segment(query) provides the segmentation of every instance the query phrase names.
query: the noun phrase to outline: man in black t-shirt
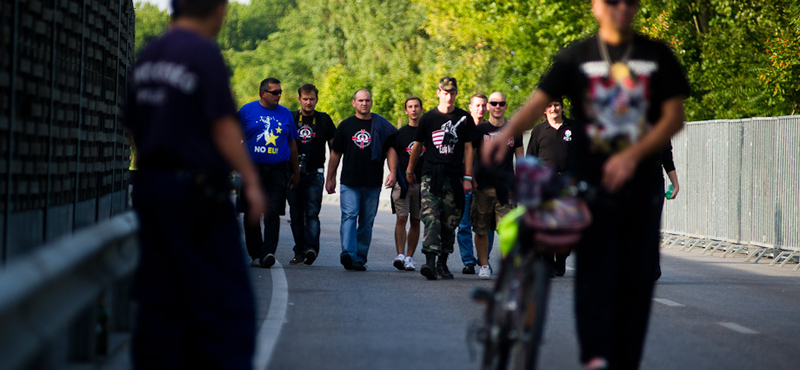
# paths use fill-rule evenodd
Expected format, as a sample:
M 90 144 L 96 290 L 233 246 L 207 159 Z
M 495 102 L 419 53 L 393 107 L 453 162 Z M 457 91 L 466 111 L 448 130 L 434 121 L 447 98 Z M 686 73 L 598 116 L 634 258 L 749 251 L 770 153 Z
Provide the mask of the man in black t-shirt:
M 475 162 L 473 191 L 470 217 L 473 231 L 475 235 L 475 248 L 477 252 L 480 268 L 477 275 L 482 279 L 490 279 L 491 271 L 488 260 L 490 248 L 488 234 L 493 234 L 499 221 L 503 217 L 515 207 L 510 196 L 510 189 L 513 183 L 514 169 L 514 156 L 520 157 L 524 155 L 521 135 L 517 135 L 506 142 L 510 149 L 500 165 L 490 166 L 485 166 L 479 161 Z M 494 92 L 488 97 L 489 120 L 478 124 L 476 128 L 477 133 L 474 146 L 478 155 L 482 152 L 483 143 L 489 141 L 497 135 L 498 130 L 506 124 L 505 113 L 507 109 L 507 103 L 505 95 L 499 92 Z
M 393 266 L 399 270 L 415 271 L 413 256 L 419 239 L 420 229 L 420 187 L 418 183 L 409 184 L 403 176 L 398 176 L 391 193 L 393 213 L 397 216 L 395 228 L 395 242 L 398 255 L 393 262 Z M 420 97 L 410 97 L 405 100 L 404 108 L 409 120 L 408 124 L 399 129 L 396 142 L 396 151 L 398 158 L 398 173 L 402 173 L 407 167 L 422 112 L 422 103 Z M 420 177 L 424 161 L 424 154 L 417 163 L 414 170 L 416 175 Z M 410 216 L 411 221 L 407 233 L 405 228 Z
M 454 278 L 447 265 L 448 255 L 453 252 L 455 229 L 460 221 L 464 204 L 464 194 L 472 190 L 472 164 L 473 154 L 472 143 L 475 133 L 475 127 L 470 114 L 454 105 L 457 94 L 457 83 L 455 78 L 447 76 L 439 80 L 437 93 L 439 105 L 422 116 L 406 172 L 406 177 L 409 183 L 421 182 L 422 211 L 422 220 L 424 224 L 423 252 L 426 256 L 426 263 L 420 269 L 421 274 L 431 281 L 438 278 L 449 279 Z M 424 148 L 426 157 L 422 172 L 422 178 L 418 180 L 413 170 Z
M 586 369 L 637 369 L 640 363 L 651 305 L 659 252 L 662 185 L 658 157 L 673 135 L 682 128 L 684 120 L 683 100 L 690 92 L 688 82 L 669 47 L 634 33 L 632 23 L 638 8 L 638 0 L 592 0 L 593 12 L 600 26 L 597 35 L 578 42 L 561 51 L 529 101 L 492 143 L 488 143 L 482 159 L 488 163 L 498 162 L 506 152 L 505 140 L 531 126 L 549 103 L 566 95 L 573 103 L 575 124 L 568 171 L 596 189 L 596 196 L 588 200 L 594 220 L 577 245 L 575 290 L 577 327 L 581 351 L 580 358 Z
M 566 171 L 569 146 L 572 140 L 574 122 L 564 117 L 562 100 L 557 100 L 550 103 L 545 110 L 545 121 L 532 129 L 527 151 L 527 154 L 538 157 L 548 165 L 553 167 L 556 172 L 560 174 Z M 542 253 L 543 257 L 553 264 L 554 276 L 564 276 L 566 269 L 566 260 L 570 253 Z
M 249 210 L 248 224 L 256 224 L 266 205 L 256 170 L 241 142 L 243 138 L 229 86 L 228 72 L 214 38 L 221 28 L 226 9 L 226 0 L 173 1 L 173 21 L 169 30 L 148 44 L 139 55 L 128 83 L 127 99 L 122 121 L 136 141 L 138 171 L 134 180 L 136 192 L 133 202 L 139 221 L 140 260 L 135 275 L 132 293 L 138 304 L 137 317 L 132 340 L 133 369 L 215 368 L 251 370 L 255 341 L 255 305 L 249 276 L 245 266 L 239 226 L 229 197 L 231 189 L 229 175 L 233 169 L 241 173 Z
M 318 99 L 318 89 L 312 84 L 305 84 L 298 89 L 298 100 L 302 109 L 292 113 L 298 132 L 298 136 L 296 140 L 301 178 L 297 186 L 289 190 L 287 198 L 290 208 L 291 227 L 295 245 L 293 249 L 295 257 L 289 263 L 295 265 L 303 263 L 310 265 L 314 262 L 319 253 L 320 224 L 319 220 L 324 182 L 324 164 L 326 157 L 326 142 L 331 148 L 334 135 L 336 129 L 329 115 L 315 110 Z
M 367 256 L 372 237 L 372 229 L 377 210 L 383 175 L 384 158 L 386 159 L 390 172 L 383 184 L 388 188 L 394 187 L 397 162 L 395 147 L 397 129 L 381 116 L 371 112 L 373 102 L 369 91 L 361 89 L 354 94 L 352 104 L 355 109 L 355 114 L 340 123 L 334 136 L 325 187 L 329 194 L 335 193 L 337 169 L 342 158 L 340 207 L 342 214 L 340 230 L 340 236 L 342 247 L 340 262 L 346 270 L 366 271 Z

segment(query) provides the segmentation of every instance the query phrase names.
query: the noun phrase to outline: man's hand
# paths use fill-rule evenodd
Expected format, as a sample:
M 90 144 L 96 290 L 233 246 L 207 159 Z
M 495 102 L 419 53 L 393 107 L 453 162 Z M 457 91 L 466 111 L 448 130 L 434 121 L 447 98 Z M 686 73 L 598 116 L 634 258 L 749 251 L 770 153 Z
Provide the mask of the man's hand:
M 631 155 L 629 151 L 624 151 L 610 157 L 604 164 L 602 170 L 602 177 L 601 181 L 603 186 L 610 192 L 616 192 L 632 178 L 638 164 L 638 160 Z
M 390 172 L 386 179 L 384 184 L 386 188 L 393 188 L 396 182 L 396 176 L 395 172 Z
M 297 186 L 299 182 L 300 176 L 297 172 L 290 177 L 289 184 L 289 188 L 290 190 L 294 190 Z
M 406 179 L 409 184 L 409 185 L 413 185 L 417 183 L 416 175 L 413 172 L 405 174 L 406 178 Z
M 261 215 L 265 213 L 267 200 L 266 196 L 262 191 L 258 183 L 252 184 L 245 183 L 244 195 L 249 209 L 247 222 L 252 225 L 256 225 L 259 223 Z
M 462 182 L 464 194 L 467 194 L 473 190 L 473 186 L 472 181 L 468 180 L 463 180 Z
M 336 182 L 335 178 L 333 179 L 328 179 L 325 184 L 325 187 L 328 194 L 335 194 Z
M 509 148 L 506 144 L 508 139 L 501 129 L 496 137 L 492 138 L 488 141 L 483 143 L 483 147 L 481 149 L 481 160 L 485 166 L 492 166 L 501 163 L 505 157 L 506 153 Z

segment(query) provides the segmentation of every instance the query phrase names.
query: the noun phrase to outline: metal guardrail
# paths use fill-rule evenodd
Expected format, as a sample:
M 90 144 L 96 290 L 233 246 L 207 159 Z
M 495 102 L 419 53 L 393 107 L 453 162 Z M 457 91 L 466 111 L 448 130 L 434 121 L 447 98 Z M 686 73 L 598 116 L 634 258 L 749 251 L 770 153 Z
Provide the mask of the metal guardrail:
M 102 359 L 104 351 L 110 353 L 119 340 L 109 337 L 109 333 L 130 332 L 133 318 L 129 294 L 130 277 L 138 261 L 138 249 L 137 242 L 138 220 L 133 212 L 127 212 L 43 246 L 27 256 L 14 261 L 0 271 L 0 366 L 0 370 L 25 369 L 49 369 L 60 368 L 67 363 L 94 363 Z
M 667 234 L 682 236 L 684 240 L 680 242 L 685 250 L 700 246 L 712 253 L 717 250 L 725 250 L 724 256 L 746 253 L 749 260 L 756 262 L 762 257 L 769 254 L 782 265 L 800 255 L 800 168 L 800 116 L 706 121 L 688 123 L 683 131 L 673 138 L 673 151 L 681 189 L 677 199 L 665 202 L 662 229 Z

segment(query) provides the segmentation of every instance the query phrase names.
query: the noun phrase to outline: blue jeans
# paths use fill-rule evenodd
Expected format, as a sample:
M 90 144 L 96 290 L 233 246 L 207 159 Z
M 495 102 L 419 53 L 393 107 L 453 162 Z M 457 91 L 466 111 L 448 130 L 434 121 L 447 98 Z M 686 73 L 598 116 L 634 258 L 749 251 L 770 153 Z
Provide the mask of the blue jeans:
M 470 212 L 472 196 L 472 191 L 471 191 L 465 195 L 465 201 L 464 212 L 460 223 L 458 227 L 457 236 L 462 261 L 464 265 L 471 264 L 477 265 L 478 261 L 473 252 L 473 240 L 471 223 L 470 218 Z M 494 232 L 490 232 L 488 235 L 488 251 L 490 255 L 493 246 Z
M 340 236 L 342 247 L 342 255 L 348 253 L 354 262 L 367 263 L 367 256 L 372 236 L 373 224 L 377 213 L 380 191 L 380 187 L 349 187 L 343 184 L 340 187 L 340 207 L 342 213 L 340 231 Z
M 319 215 L 321 207 L 323 186 L 324 182 L 322 172 L 315 172 L 302 177 L 295 190 L 289 190 L 287 198 L 290 208 L 291 228 L 295 244 L 293 250 L 296 255 L 302 255 L 308 250 L 313 250 L 319 255 L 320 224 Z

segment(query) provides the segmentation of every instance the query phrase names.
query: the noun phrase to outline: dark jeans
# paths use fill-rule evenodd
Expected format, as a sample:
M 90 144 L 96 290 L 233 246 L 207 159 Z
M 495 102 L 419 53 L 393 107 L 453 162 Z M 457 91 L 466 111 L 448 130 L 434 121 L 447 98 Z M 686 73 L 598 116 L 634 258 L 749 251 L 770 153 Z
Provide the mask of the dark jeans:
M 253 225 L 244 223 L 245 238 L 248 252 L 251 258 L 262 258 L 269 254 L 275 254 L 279 238 L 280 222 L 279 216 L 285 214 L 286 198 L 290 173 L 290 165 L 288 161 L 271 166 L 263 165 L 256 165 L 258 170 L 262 188 L 268 200 L 267 212 L 264 217 L 263 239 L 260 223 Z M 248 219 L 249 207 L 244 206 L 244 218 Z
M 133 369 L 169 369 L 202 368 L 250 370 L 256 333 L 255 308 L 251 285 L 240 242 L 240 231 L 229 196 L 230 192 L 222 187 L 215 198 L 208 197 L 194 185 L 194 178 L 186 174 L 182 175 L 146 172 L 139 170 L 135 182 L 136 195 L 133 200 L 140 222 L 139 238 L 141 254 L 135 277 L 133 295 L 138 303 L 138 309 L 132 343 Z M 221 182 L 227 182 L 225 175 L 221 175 Z
M 309 249 L 314 251 L 319 255 L 319 248 L 320 228 L 319 215 L 321 207 L 324 178 L 323 173 L 315 171 L 301 178 L 300 182 L 296 188 L 288 191 L 288 201 L 290 208 L 291 226 L 293 237 L 295 242 L 294 251 L 295 255 L 302 255 Z
M 647 183 L 639 181 L 630 183 L 615 195 L 605 194 L 596 201 L 589 202 L 594 222 L 585 232 L 577 248 L 577 259 L 575 307 L 582 363 L 599 356 L 609 360 L 610 369 L 638 369 L 645 339 L 653 294 L 656 268 L 659 256 L 659 232 L 661 215 L 659 186 L 656 182 Z

